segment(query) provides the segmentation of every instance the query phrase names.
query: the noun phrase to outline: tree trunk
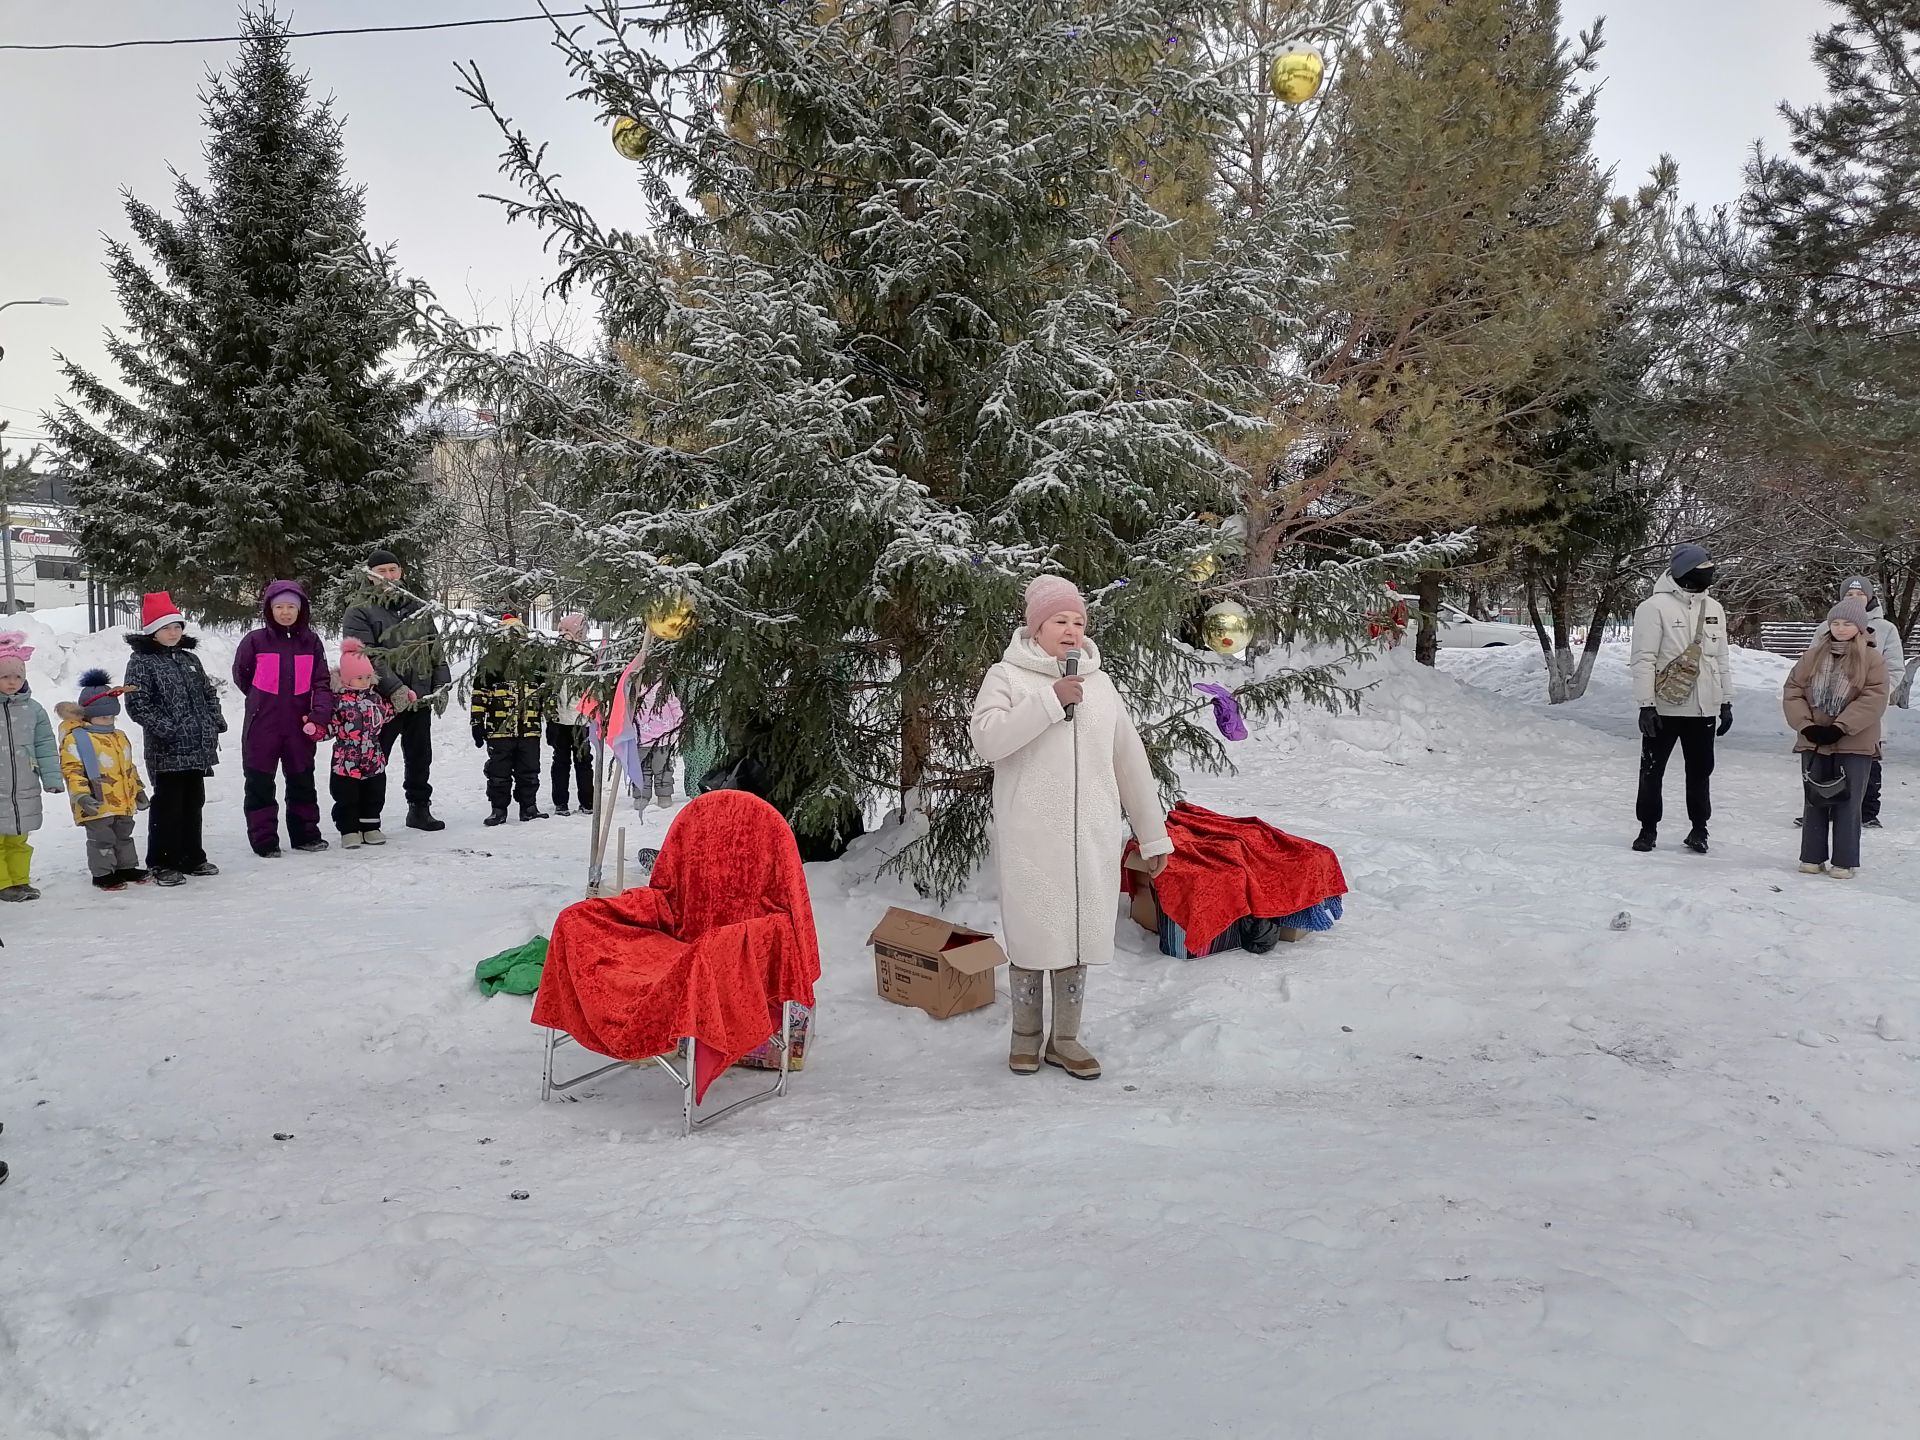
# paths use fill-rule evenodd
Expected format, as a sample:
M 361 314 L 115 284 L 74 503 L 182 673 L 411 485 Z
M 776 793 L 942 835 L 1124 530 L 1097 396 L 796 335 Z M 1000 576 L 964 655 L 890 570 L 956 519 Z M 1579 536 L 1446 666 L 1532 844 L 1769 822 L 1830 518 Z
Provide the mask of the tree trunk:
M 1415 649 L 1415 658 L 1418 663 L 1430 667 L 1436 664 L 1438 645 L 1438 629 L 1437 616 L 1441 593 L 1442 575 L 1437 569 L 1421 572 L 1417 586 L 1417 596 L 1420 614 L 1420 627 Z
M 1550 636 L 1542 617 L 1538 602 L 1539 588 L 1534 576 L 1529 572 L 1525 582 L 1525 596 L 1529 615 L 1542 651 L 1547 674 L 1549 704 L 1563 703 L 1567 698 L 1566 669 L 1561 665 L 1556 645 L 1561 628 L 1556 607 L 1554 636 Z
M 1602 588 L 1596 601 L 1581 656 L 1568 682 L 1568 699 L 1579 699 L 1586 692 L 1613 608 L 1612 583 Z

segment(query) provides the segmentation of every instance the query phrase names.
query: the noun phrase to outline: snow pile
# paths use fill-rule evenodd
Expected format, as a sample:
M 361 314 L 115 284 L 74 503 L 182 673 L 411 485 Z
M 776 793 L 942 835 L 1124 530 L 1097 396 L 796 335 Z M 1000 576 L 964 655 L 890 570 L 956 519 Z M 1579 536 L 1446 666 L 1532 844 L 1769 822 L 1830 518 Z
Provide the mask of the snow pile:
M 90 893 L 74 828 L 56 823 L 39 837 L 44 901 L 1 913 L 0 1110 L 15 1178 L 0 1194 L 0 1436 L 147 1440 L 229 1433 L 289 1440 L 534 1434 L 563 1412 L 578 1433 L 753 1434 L 799 1440 L 915 1434 L 1587 1437 L 1907 1436 L 1919 1395 L 1920 1303 L 1910 1245 L 1915 1106 L 1920 799 L 1897 748 L 1888 766 L 1888 820 L 1851 885 L 1793 874 L 1797 779 L 1761 661 L 1738 657 L 1740 723 L 1721 749 L 1711 856 L 1629 852 L 1638 739 L 1611 655 L 1585 701 L 1547 708 L 1519 652 L 1449 657 L 1438 675 L 1385 656 L 1359 715 L 1289 714 L 1234 748 L 1242 772 L 1190 782 L 1198 804 L 1263 817 L 1336 846 L 1354 889 L 1340 929 L 1270 955 L 1171 961 L 1122 921 L 1118 961 L 1090 982 L 1087 1037 L 1108 1068 L 1096 1085 L 1005 1071 L 1006 1004 L 942 1023 L 877 999 L 865 936 L 889 904 L 929 904 L 875 871 L 883 836 L 840 864 L 808 868 L 826 957 L 817 1040 L 789 1098 L 681 1143 L 672 1086 L 629 1071 L 544 1107 L 527 1000 L 477 995 L 473 963 L 544 928 L 584 879 L 584 820 L 482 829 L 480 762 L 456 714 L 438 729 L 437 802 L 453 828 L 370 851 L 257 862 L 244 851 L 233 752 L 214 781 L 208 840 L 226 875 L 169 892 Z M 994 925 L 985 883 L 945 913 Z M 53 681 L 116 638 L 63 649 Z M 651 813 L 625 846 L 658 845 L 664 824 Z

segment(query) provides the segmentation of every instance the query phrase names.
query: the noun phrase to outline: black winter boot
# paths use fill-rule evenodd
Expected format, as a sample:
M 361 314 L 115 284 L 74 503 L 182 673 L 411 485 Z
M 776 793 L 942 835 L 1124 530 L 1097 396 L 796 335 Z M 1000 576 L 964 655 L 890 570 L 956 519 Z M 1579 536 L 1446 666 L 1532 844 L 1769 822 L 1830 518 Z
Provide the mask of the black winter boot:
M 1632 844 L 1632 850 L 1639 852 L 1649 852 L 1655 848 L 1656 840 L 1656 832 L 1651 829 L 1642 829 Z
M 433 815 L 428 804 L 422 803 L 409 806 L 405 823 L 408 828 L 429 832 L 443 831 L 447 825 Z
M 482 823 L 486 826 L 493 827 L 505 824 L 507 817 L 507 811 L 503 806 L 492 810 Z
M 539 809 L 536 801 L 520 807 L 520 821 L 525 822 L 549 818 L 548 814 Z
M 1706 830 L 1699 828 L 1691 829 L 1683 842 L 1686 849 L 1698 854 L 1705 854 L 1709 852 L 1708 836 Z

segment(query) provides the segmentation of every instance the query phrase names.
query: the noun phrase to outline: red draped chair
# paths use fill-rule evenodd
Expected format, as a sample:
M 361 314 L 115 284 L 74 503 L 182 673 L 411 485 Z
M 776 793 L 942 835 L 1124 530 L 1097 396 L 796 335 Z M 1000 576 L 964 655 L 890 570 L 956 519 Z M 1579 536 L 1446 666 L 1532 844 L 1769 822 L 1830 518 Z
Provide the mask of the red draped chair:
M 804 873 L 791 829 L 773 806 L 743 791 L 720 791 L 694 799 L 675 817 L 646 886 L 572 905 L 557 916 L 531 1020 L 548 1029 L 542 1100 L 625 1066 L 657 1066 L 673 1076 L 683 1091 L 683 1133 L 689 1133 L 735 1109 L 786 1093 L 793 1004 L 812 1006 L 820 968 L 818 942 Z M 705 1115 L 698 1109 L 715 1077 L 777 1035 L 781 1066 L 774 1084 Z M 611 1062 L 562 1082 L 554 1078 L 555 1052 L 570 1040 Z

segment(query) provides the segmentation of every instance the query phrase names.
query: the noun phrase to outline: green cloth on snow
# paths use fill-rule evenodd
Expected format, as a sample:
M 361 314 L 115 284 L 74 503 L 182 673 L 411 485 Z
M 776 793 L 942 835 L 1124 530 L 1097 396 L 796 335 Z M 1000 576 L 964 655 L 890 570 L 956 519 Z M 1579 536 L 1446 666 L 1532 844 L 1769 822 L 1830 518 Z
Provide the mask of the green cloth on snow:
M 537 936 L 520 946 L 498 953 L 480 962 L 476 967 L 475 978 L 484 995 L 490 996 L 503 991 L 510 994 L 526 995 L 535 993 L 539 986 L 548 948 L 548 938 Z

